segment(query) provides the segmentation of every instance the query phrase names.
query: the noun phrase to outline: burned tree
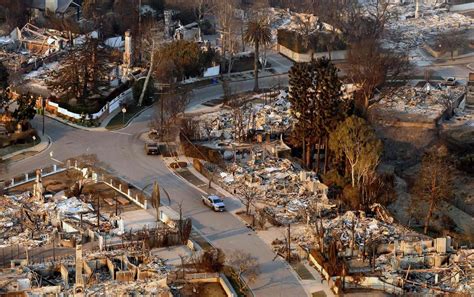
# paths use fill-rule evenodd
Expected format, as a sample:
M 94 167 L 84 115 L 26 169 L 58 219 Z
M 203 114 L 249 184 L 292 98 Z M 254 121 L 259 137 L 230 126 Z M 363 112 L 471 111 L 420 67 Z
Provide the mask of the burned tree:
M 259 263 L 258 265 L 257 259 L 250 254 L 240 250 L 236 250 L 228 254 L 230 255 L 226 260 L 226 264 L 231 268 L 230 272 L 234 279 L 242 280 L 242 276 L 246 278 L 246 282 L 237 282 L 240 290 L 247 288 L 249 283 L 253 283 L 257 278 L 260 273 Z
M 156 216 L 157 214 L 156 221 L 158 222 L 160 221 L 160 217 L 159 208 L 161 203 L 161 199 L 160 190 L 159 186 L 157 182 L 154 182 L 153 187 L 152 196 L 151 194 L 152 205 L 156 210 Z
M 438 152 L 434 151 L 426 154 L 423 158 L 421 166 L 421 170 L 416 181 L 414 191 L 416 196 L 419 200 L 418 202 L 423 202 L 429 205 L 424 222 L 424 233 L 426 234 L 430 225 L 431 220 L 434 211 L 442 205 L 442 201 L 452 199 L 452 189 L 450 168 L 445 151 Z M 415 207 L 420 207 L 420 203 L 415 203 Z
M 225 1 L 216 1 L 215 14 L 217 18 L 218 30 L 220 34 L 222 42 L 222 65 L 227 71 L 229 75 L 231 73 L 234 60 L 234 55 L 239 51 L 239 35 L 243 36 L 243 23 L 241 19 L 236 16 L 235 12 L 239 5 L 238 0 L 229 0 Z M 243 43 L 244 39 L 242 38 L 241 42 Z
M 183 217 L 183 211 L 182 206 L 183 208 L 183 204 L 181 201 L 179 204 L 178 202 L 179 212 L 179 219 L 177 223 L 179 237 L 182 244 L 186 244 L 190 236 L 192 228 L 192 223 L 191 219 Z
M 2 108 L 7 104 L 10 99 L 8 88 L 9 86 L 9 72 L 2 62 L 0 62 L 0 108 Z
M 173 84 L 163 89 L 166 90 L 161 95 L 159 99 L 159 104 L 155 105 L 155 111 L 154 118 L 150 124 L 152 128 L 157 131 L 159 138 L 163 139 L 167 139 L 172 136 L 172 131 L 173 127 L 178 127 L 177 122 L 178 116 L 184 113 L 187 105 L 190 102 L 191 90 L 184 86 L 178 86 Z
M 350 66 L 347 74 L 348 78 L 358 89 L 355 94 L 356 103 L 356 107 L 361 115 L 366 115 L 371 99 L 377 90 L 390 81 L 403 80 L 410 69 L 410 65 L 406 53 L 397 53 L 391 50 L 383 49 L 380 45 L 379 41 L 373 38 L 369 38 L 357 42 L 352 45 L 348 53 L 348 63 Z M 391 91 L 391 87 L 385 86 L 385 92 Z
M 250 213 L 250 207 L 255 204 L 255 200 L 257 200 L 258 194 L 255 188 L 245 185 L 243 185 L 237 189 L 237 193 L 239 194 L 239 199 L 244 205 L 246 210 L 246 214 L 249 215 Z

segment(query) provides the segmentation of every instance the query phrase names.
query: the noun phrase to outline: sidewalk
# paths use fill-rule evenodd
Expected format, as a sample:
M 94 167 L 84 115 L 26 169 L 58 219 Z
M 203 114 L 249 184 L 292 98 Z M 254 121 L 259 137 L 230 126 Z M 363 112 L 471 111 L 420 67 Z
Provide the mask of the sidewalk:
M 52 142 L 51 138 L 47 135 L 46 134 L 43 136 L 41 136 L 41 142 L 38 144 L 32 147 L 17 151 L 6 155 L 1 157 L 0 159 L 1 161 L 5 161 L 13 158 L 20 155 L 30 153 L 38 154 L 49 148 L 49 147 Z
M 102 127 L 102 125 L 99 127 L 86 127 L 73 123 L 55 115 L 48 112 L 46 112 L 45 115 L 47 117 L 57 121 L 74 128 L 83 130 L 92 131 L 106 131 L 106 129 Z M 106 120 L 108 118 L 107 116 Z
M 87 127 L 73 123 L 55 115 L 48 112 L 45 115 L 50 118 L 57 121 L 74 128 L 83 130 L 92 131 L 111 131 L 105 128 L 109 123 L 115 116 L 121 112 L 121 108 L 117 108 L 104 119 L 99 127 Z M 149 107 L 144 108 L 138 112 L 126 122 L 124 126 L 117 130 L 119 130 L 125 128 L 137 117 L 147 110 L 154 105 L 150 105 Z
M 173 157 L 163 158 L 164 162 L 174 174 L 185 180 L 193 186 L 208 194 L 216 194 L 225 197 L 231 198 L 240 202 L 240 200 L 230 193 L 215 183 L 212 183 L 212 188 L 208 189 L 208 179 L 198 172 L 192 165 L 192 160 L 191 162 L 187 156 L 180 155 L 175 158 Z M 305 291 L 311 295 L 315 293 L 319 296 L 335 296 L 334 294 L 328 286 L 326 281 L 322 281 L 322 278 L 315 268 L 310 266 L 309 262 L 305 260 L 300 263 L 302 271 L 303 269 L 309 277 L 304 278 L 295 269 L 295 267 L 288 265 L 289 269 L 291 266 L 291 271 L 298 279 L 302 286 L 304 287 Z M 170 164 L 176 162 L 181 162 L 179 161 L 188 163 L 187 168 L 177 170 L 170 168 Z M 235 215 L 235 211 L 244 210 L 243 204 L 241 207 L 233 212 L 235 217 L 245 223 L 239 216 Z M 262 238 L 260 232 L 256 232 L 257 236 L 259 237 L 268 244 L 268 242 Z M 189 172 L 189 174 L 184 174 L 181 172 Z
M 225 197 L 231 198 L 240 202 L 234 195 L 225 190 L 215 183 L 211 183 L 211 188 L 208 188 L 209 180 L 197 171 L 192 165 L 192 161 L 187 157 L 183 155 L 180 155 L 175 158 L 171 157 L 163 158 L 163 160 L 170 170 L 181 178 L 185 180 L 199 190 L 208 194 L 213 194 Z M 171 168 L 170 164 L 175 162 L 186 162 L 188 165 L 188 167 L 181 169 L 176 170 Z M 191 174 L 186 174 L 187 171 Z

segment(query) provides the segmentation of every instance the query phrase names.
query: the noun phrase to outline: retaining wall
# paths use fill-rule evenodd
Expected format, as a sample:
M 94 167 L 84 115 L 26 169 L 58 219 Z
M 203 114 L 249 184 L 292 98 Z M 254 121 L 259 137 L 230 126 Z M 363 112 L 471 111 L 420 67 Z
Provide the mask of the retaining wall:
M 311 61 L 311 53 L 299 53 L 295 52 L 288 48 L 284 46 L 279 44 L 277 47 L 279 53 L 296 62 L 307 62 Z M 345 60 L 347 57 L 347 50 L 341 50 L 337 51 L 332 51 L 331 54 L 331 59 L 334 60 Z M 329 52 L 318 52 L 314 53 L 314 58 L 319 58 L 325 56 L 325 57 L 329 57 Z
M 131 101 L 133 98 L 133 92 L 131 87 L 120 94 L 112 100 L 104 105 L 97 113 L 91 114 L 92 118 L 90 119 L 97 119 L 105 117 L 117 109 L 123 103 Z M 58 103 L 48 100 L 46 108 L 49 112 L 53 113 L 61 117 L 69 119 L 80 120 L 82 117 L 82 115 L 70 111 L 65 108 L 60 107 Z

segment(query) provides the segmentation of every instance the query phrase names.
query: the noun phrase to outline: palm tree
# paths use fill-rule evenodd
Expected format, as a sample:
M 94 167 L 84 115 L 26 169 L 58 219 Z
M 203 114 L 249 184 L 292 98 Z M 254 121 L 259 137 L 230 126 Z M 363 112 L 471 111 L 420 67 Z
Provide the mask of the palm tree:
M 249 22 L 247 28 L 245 32 L 244 40 L 249 43 L 255 45 L 255 53 L 254 68 L 255 82 L 254 91 L 259 91 L 258 78 L 258 73 L 259 53 L 260 45 L 266 45 L 270 44 L 272 36 L 271 30 L 269 25 L 267 21 L 263 19 L 259 19 L 257 20 L 253 20 Z

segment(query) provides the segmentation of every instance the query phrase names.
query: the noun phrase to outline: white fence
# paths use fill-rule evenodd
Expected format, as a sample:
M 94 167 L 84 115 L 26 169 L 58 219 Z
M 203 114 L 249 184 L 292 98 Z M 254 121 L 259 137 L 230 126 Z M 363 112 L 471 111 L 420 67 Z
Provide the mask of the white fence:
M 280 54 L 281 54 L 296 62 L 307 62 L 311 61 L 311 54 L 310 52 L 306 53 L 299 53 L 295 52 L 290 49 L 285 47 L 285 46 L 279 44 L 277 47 Z M 334 60 L 345 60 L 347 57 L 347 50 L 339 50 L 335 51 L 331 51 L 331 59 Z M 315 52 L 314 54 L 314 58 L 319 58 L 324 56 L 329 57 L 329 53 L 327 52 Z
M 127 189 L 127 192 L 123 191 L 122 190 L 122 186 L 120 183 L 117 188 L 113 183 L 113 182 L 112 178 L 110 181 L 102 180 L 102 182 L 106 184 L 118 192 L 125 196 L 130 200 L 140 207 L 144 209 L 147 209 L 148 205 L 147 206 L 147 201 L 145 198 L 144 203 L 142 203 L 140 202 L 137 194 L 136 193 L 134 197 L 129 189 Z
M 18 176 L 6 181 L 5 182 L 5 189 L 9 189 L 24 184 L 34 181 L 36 179 L 36 175 L 35 172 L 29 172 L 31 173 L 26 173 L 23 175 Z M 66 169 L 65 167 L 61 167 L 57 165 L 52 165 L 52 166 L 40 169 L 42 173 L 41 175 L 44 177 L 48 176 L 65 171 Z
M 119 108 L 122 103 L 131 100 L 133 97 L 133 93 L 132 88 L 130 88 L 120 94 L 115 98 L 111 101 L 106 103 L 101 109 L 101 110 L 96 113 L 92 114 L 92 119 L 96 119 L 101 117 L 105 112 L 111 113 L 118 108 Z M 57 113 L 69 118 L 73 118 L 77 120 L 81 119 L 82 115 L 72 112 L 66 109 L 61 107 L 55 102 L 48 101 L 48 105 L 56 109 L 57 109 Z

